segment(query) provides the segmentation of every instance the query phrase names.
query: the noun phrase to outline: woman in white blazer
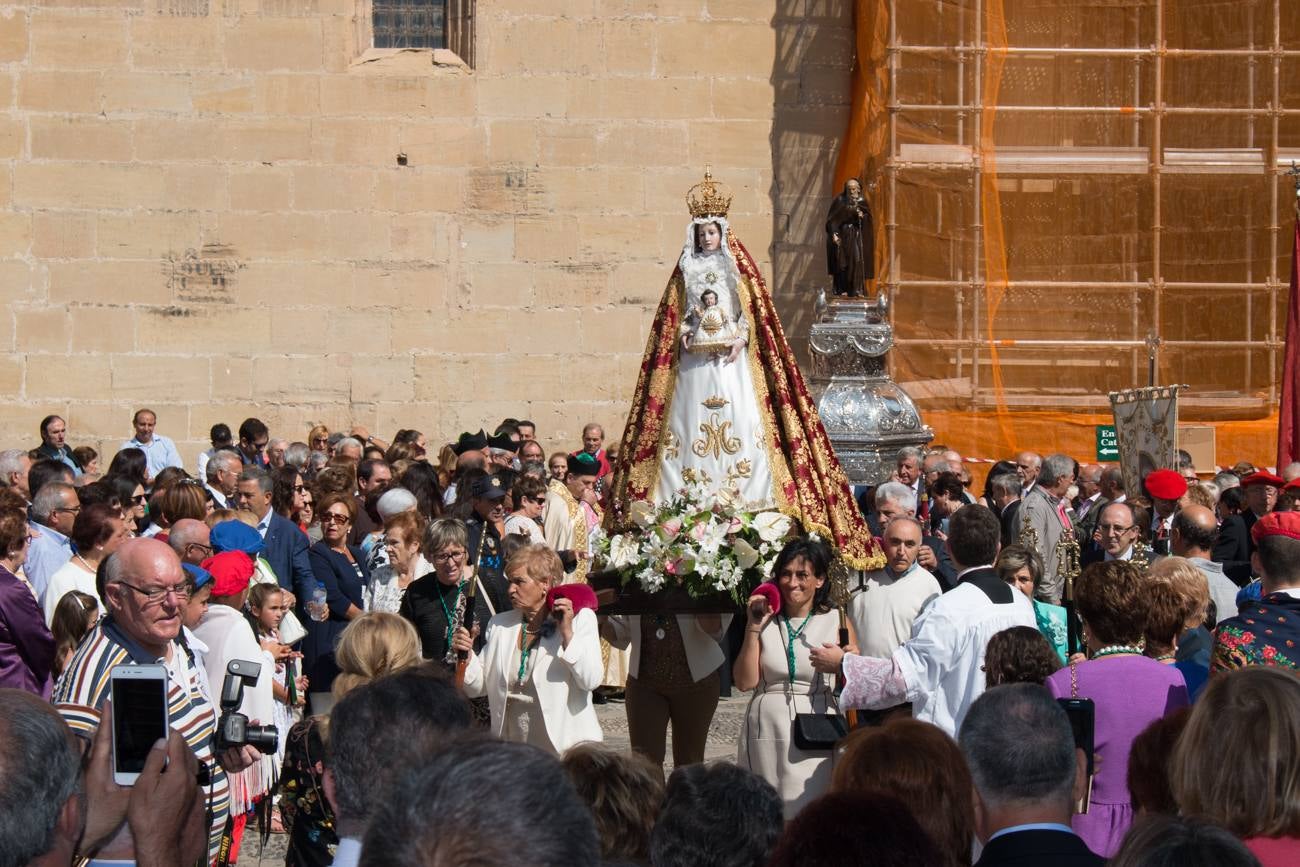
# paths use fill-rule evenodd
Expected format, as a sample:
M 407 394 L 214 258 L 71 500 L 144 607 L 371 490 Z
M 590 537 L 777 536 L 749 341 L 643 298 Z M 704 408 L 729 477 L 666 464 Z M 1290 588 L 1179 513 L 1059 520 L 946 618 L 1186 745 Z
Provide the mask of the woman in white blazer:
M 590 695 L 601 683 L 604 672 L 595 613 L 588 608 L 575 612 L 572 600 L 557 597 L 551 607 L 546 605 L 548 590 L 561 582 L 564 568 L 557 554 L 546 545 L 534 544 L 518 550 L 507 563 L 508 594 L 514 610 L 498 614 L 489 621 L 481 654 L 472 652 L 473 636 L 462 627 L 456 630 L 452 646 L 469 654 L 464 686 L 468 697 L 488 696 L 493 731 L 504 740 L 529 743 L 558 756 L 579 742 L 601 741 L 603 737 Z

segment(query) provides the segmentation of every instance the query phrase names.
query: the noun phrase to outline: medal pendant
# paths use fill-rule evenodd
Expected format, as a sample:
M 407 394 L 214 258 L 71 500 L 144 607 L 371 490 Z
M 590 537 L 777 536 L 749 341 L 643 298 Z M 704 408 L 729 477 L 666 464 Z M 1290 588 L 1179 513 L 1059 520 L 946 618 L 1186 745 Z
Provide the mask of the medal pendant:
M 658 628 L 655 632 L 655 637 L 659 640 L 663 640 L 666 636 L 666 631 L 662 628 Z

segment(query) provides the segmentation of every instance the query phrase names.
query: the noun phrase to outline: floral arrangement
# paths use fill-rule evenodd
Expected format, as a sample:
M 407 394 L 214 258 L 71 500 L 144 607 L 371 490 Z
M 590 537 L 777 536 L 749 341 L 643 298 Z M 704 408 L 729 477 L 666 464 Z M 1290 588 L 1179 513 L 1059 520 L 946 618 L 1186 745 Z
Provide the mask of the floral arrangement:
M 688 476 L 685 488 L 672 501 L 658 506 L 645 501 L 634 501 L 629 508 L 630 529 L 609 536 L 597 530 L 594 545 L 596 568 L 618 572 L 624 587 L 633 582 L 650 594 L 679 585 L 694 599 L 726 592 L 739 604 L 743 604 L 753 587 L 770 577 L 772 567 L 787 537 L 799 528 L 791 518 L 774 509 L 752 509 L 740 504 L 734 486 L 715 491 L 703 480 Z

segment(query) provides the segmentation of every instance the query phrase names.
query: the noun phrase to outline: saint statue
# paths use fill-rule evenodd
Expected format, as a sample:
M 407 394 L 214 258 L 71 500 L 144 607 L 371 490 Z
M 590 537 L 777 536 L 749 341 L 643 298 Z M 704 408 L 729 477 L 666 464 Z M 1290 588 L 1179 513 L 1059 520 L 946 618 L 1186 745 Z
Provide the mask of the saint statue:
M 879 568 L 885 562 L 862 518 L 785 337 L 764 280 L 750 254 L 731 231 L 727 218 L 731 198 L 706 170 L 704 180 L 690 189 L 687 198 L 690 215 L 684 245 L 656 312 L 609 490 L 607 527 L 620 525 L 631 503 L 638 500 L 659 504 L 672 500 L 690 480 L 703 481 L 712 491 L 728 491 L 744 509 L 778 509 L 835 545 L 851 567 L 865 569 Z
M 832 201 L 826 224 L 828 273 L 833 277 L 833 291 L 835 296 L 860 297 L 864 295 L 866 282 L 874 277 L 874 234 L 870 207 L 863 196 L 860 181 L 851 178 L 845 185 L 842 193 Z

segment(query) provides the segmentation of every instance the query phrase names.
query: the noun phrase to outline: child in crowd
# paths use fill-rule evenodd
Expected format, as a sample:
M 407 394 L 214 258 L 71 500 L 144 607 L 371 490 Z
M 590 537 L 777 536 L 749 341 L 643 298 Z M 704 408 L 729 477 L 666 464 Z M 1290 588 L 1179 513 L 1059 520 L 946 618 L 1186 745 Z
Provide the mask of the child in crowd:
M 250 587 L 248 601 L 248 618 L 255 634 L 264 649 L 276 658 L 272 689 L 275 700 L 273 723 L 281 734 L 276 757 L 282 761 L 286 734 L 301 715 L 301 709 L 305 703 L 307 682 L 306 676 L 297 674 L 297 659 L 302 658 L 300 653 L 292 652 L 285 654 L 280 639 L 280 624 L 289 609 L 284 591 L 275 584 L 255 583 Z
M 64 594 L 58 603 L 52 617 L 51 632 L 55 641 L 55 651 L 53 676 L 56 680 L 63 671 L 81 640 L 98 620 L 100 613 L 98 603 L 94 596 L 80 591 L 73 590 Z

